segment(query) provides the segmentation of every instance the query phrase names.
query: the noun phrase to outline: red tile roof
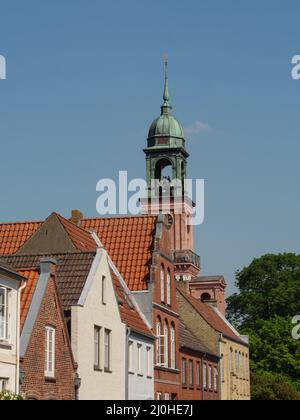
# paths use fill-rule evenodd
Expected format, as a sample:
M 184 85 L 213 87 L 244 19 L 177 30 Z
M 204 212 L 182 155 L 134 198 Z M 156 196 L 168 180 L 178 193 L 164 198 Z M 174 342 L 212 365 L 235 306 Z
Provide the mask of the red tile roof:
M 209 305 L 202 302 L 188 295 L 180 289 L 178 287 L 178 291 L 190 304 L 206 321 L 208 324 L 218 332 L 222 334 L 226 337 L 245 345 L 247 344 L 242 340 L 240 336 L 236 335 L 234 332 L 227 324 Z
M 61 223 L 66 231 L 77 250 L 82 251 L 94 251 L 97 249 L 97 245 L 92 237 L 91 233 L 78 226 L 56 213 L 55 213 Z
M 122 322 L 134 331 L 138 333 L 149 336 L 149 337 L 154 338 L 152 331 L 148 327 L 145 322 L 140 315 L 131 301 L 130 298 L 122 286 L 120 281 L 113 270 L 111 268 L 111 274 L 116 295 L 119 306 L 119 309 Z
M 126 282 L 130 290 L 137 291 L 147 290 L 147 283 L 150 278 L 150 266 L 152 262 L 152 253 L 154 245 L 154 237 L 157 217 L 153 216 L 140 216 L 136 217 L 111 218 L 89 219 L 83 219 L 80 226 L 85 229 L 91 229 L 95 231 L 118 270 Z
M 26 278 L 27 281 L 26 286 L 21 295 L 20 324 L 21 331 L 22 331 L 30 306 L 36 287 L 39 277 L 39 273 L 38 269 L 33 269 L 29 270 L 18 270 L 20 275 L 21 275 Z
M 42 224 L 44 222 L 18 222 L 14 223 L 0 223 L 0 255 L 5 255 L 14 254 L 32 235 Z

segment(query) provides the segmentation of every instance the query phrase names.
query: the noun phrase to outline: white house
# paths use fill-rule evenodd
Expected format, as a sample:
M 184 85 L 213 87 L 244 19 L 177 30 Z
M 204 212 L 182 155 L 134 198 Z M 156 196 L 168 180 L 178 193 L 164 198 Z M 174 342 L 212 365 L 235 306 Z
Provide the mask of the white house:
M 0 392 L 6 391 L 10 391 L 16 394 L 19 394 L 19 347 L 20 325 L 20 301 L 21 285 L 24 278 L 19 275 L 15 270 L 11 268 L 0 260 Z

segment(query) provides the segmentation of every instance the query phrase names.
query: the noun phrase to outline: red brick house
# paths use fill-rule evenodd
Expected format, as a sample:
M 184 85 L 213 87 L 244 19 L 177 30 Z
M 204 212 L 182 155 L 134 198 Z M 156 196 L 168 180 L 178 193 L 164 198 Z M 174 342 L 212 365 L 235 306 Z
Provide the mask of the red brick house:
M 179 332 L 180 342 L 180 355 L 181 377 L 181 385 L 180 400 L 220 400 L 219 367 L 219 357 L 211 352 L 191 331 L 184 323 L 181 319 Z
M 24 269 L 18 267 L 18 271 L 26 280 L 26 286 L 21 297 L 21 329 L 20 352 L 21 391 L 27 399 L 44 400 L 75 400 L 75 388 L 76 368 L 73 357 L 70 342 L 58 293 L 56 282 L 56 260 L 48 258 L 40 259 L 40 265 Z M 20 266 L 22 257 L 15 257 L 13 266 Z

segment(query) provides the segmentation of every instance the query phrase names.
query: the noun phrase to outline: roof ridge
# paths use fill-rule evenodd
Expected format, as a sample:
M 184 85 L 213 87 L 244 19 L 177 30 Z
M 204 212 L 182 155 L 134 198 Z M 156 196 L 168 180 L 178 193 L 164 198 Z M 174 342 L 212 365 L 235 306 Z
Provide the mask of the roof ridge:
M 26 220 L 28 221 L 17 221 L 13 222 L 15 221 L 7 222 L 0 222 L 0 226 L 3 225 L 3 226 L 7 225 L 11 225 L 26 224 L 35 224 L 42 223 L 45 221 L 43 220 L 34 220 L 30 221 Z
M 81 223 L 82 221 L 97 220 L 110 220 L 125 219 L 150 218 L 157 218 L 157 215 L 146 215 L 140 214 L 142 215 L 128 215 L 120 216 L 102 217 L 84 217 L 81 219 Z

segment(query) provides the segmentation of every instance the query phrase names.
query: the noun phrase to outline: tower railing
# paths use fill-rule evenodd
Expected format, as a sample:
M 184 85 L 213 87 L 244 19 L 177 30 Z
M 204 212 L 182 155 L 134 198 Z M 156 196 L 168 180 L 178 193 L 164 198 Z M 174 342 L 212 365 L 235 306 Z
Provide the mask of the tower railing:
M 193 265 L 200 270 L 201 266 L 201 261 L 200 256 L 199 256 L 191 250 L 177 250 L 179 251 L 174 251 L 174 263 L 177 264 L 191 264 Z

